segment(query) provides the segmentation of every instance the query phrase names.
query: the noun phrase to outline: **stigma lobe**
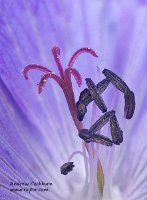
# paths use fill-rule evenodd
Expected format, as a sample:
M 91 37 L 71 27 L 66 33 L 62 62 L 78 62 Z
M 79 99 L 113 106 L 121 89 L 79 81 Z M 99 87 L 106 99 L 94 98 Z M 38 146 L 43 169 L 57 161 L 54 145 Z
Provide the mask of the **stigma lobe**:
M 80 54 L 84 53 L 88 53 L 95 57 L 98 57 L 96 53 L 96 52 L 89 48 L 82 48 L 78 50 L 72 55 L 72 56 L 68 64 L 68 67 L 71 68 L 72 68 L 75 61 Z
M 39 70 L 46 73 L 50 73 L 52 71 L 47 68 L 37 64 L 30 64 L 28 65 L 24 68 L 22 72 L 24 76 L 25 79 L 28 80 L 28 72 L 31 70 Z

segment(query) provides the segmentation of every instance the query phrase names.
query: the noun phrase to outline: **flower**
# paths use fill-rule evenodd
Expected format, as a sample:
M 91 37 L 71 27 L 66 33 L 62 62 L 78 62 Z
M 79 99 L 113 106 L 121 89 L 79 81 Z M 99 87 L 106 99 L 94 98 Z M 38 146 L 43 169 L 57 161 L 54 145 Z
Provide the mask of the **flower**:
M 146 132 L 147 128 L 146 121 L 146 90 L 147 92 L 146 82 L 147 74 L 145 69 L 146 63 L 146 42 L 147 38 L 146 25 L 146 1 L 137 0 L 128 2 L 124 1 L 119 2 L 115 1 L 103 2 L 94 0 L 93 2 L 81 1 L 64 1 L 62 4 L 58 1 L 27 1 L 6 1 L 1 3 L 0 14 L 1 29 L 0 30 L 0 39 L 1 43 L 0 50 L 0 106 L 0 128 L 1 132 L 0 139 L 0 168 L 1 180 L 0 197 L 4 199 L 36 199 L 40 200 L 47 199 L 75 199 L 94 200 L 98 199 L 109 200 L 120 200 L 124 199 L 133 200 L 145 200 L 147 196 L 146 146 L 147 142 Z M 36 81 L 40 80 L 40 72 L 35 71 L 29 74 L 29 81 L 25 81 L 21 74 L 22 68 L 29 64 L 38 63 L 44 67 L 48 67 L 57 73 L 54 62 L 49 51 L 54 44 L 61 48 L 61 58 L 63 66 L 66 66 L 69 58 L 75 50 L 88 46 L 96 51 L 98 55 L 97 59 L 87 55 L 81 55 L 74 64 L 74 68 L 78 70 L 83 79 L 90 78 L 96 83 L 100 81 L 103 77 L 101 73 L 104 68 L 108 68 L 120 76 L 127 84 L 135 94 L 136 102 L 136 108 L 133 118 L 129 120 L 123 119 L 124 100 L 121 92 L 111 85 L 103 96 L 109 109 L 116 111 L 119 123 L 124 133 L 124 140 L 122 144 L 118 146 L 114 145 L 112 148 L 100 145 L 90 144 L 88 156 L 85 148 L 77 134 L 78 132 L 74 124 L 67 105 L 64 95 L 58 85 L 49 80 L 46 84 L 46 89 L 39 95 L 37 91 Z M 14 192 L 10 191 L 11 186 L 11 182 L 27 182 L 31 183 L 40 181 L 51 182 L 48 192 Z M 88 128 L 101 115 L 100 111 L 96 109 L 95 105 L 91 105 L 84 119 L 84 125 Z M 75 167 L 67 176 L 63 176 L 60 172 L 60 166 L 69 160 L 74 161 Z M 73 80 L 72 80 L 75 98 L 77 101 L 80 93 L 86 86 L 84 80 L 80 90 Z M 109 126 L 105 126 L 102 130 L 103 135 L 110 135 Z M 99 174 L 97 182 L 97 162 L 99 163 L 98 168 Z M 94 146 L 96 150 L 93 159 L 93 150 Z M 102 197 L 100 189 L 103 189 L 103 197 Z M 103 175 L 104 177 L 104 189 L 103 186 Z M 101 163 L 98 162 L 98 157 Z

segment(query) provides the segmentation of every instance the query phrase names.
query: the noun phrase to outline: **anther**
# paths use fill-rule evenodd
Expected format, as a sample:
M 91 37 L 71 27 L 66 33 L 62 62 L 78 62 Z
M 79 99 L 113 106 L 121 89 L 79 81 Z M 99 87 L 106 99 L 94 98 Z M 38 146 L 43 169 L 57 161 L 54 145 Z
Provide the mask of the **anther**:
M 66 175 L 73 170 L 74 166 L 73 162 L 69 162 L 64 164 L 60 167 L 61 174 Z
M 134 113 L 135 107 L 135 96 L 133 92 L 131 91 L 128 92 L 128 93 L 124 95 L 125 100 L 125 104 L 124 111 L 126 119 L 131 119 Z
M 80 130 L 79 131 L 79 137 L 85 141 L 87 143 L 93 142 L 104 145 L 108 146 L 112 146 L 113 144 L 113 143 L 108 137 L 98 134 L 90 134 L 92 133 L 87 130 L 89 129 L 82 129 Z
M 113 110 L 111 111 L 110 111 L 101 116 L 90 128 L 89 131 L 89 133 L 94 134 L 95 133 L 103 127 L 112 117 L 113 115 L 114 117 L 115 111 Z
M 91 142 L 93 142 L 107 146 L 112 146 L 113 144 L 113 142 L 107 137 L 103 135 L 98 134 L 94 134 L 93 133 Z
M 97 91 L 97 89 L 94 83 L 90 78 L 86 78 L 85 81 L 86 79 L 86 83 L 92 98 L 96 104 L 102 112 L 107 112 L 107 108 L 104 102 L 104 101 Z
M 79 121 L 82 121 L 87 111 L 86 104 L 85 106 L 84 102 L 79 101 L 76 103 L 77 113 L 77 117 Z
M 105 91 L 108 86 L 110 82 L 111 81 L 107 78 L 106 78 L 101 81 L 96 85 L 97 89 L 97 91 L 100 95 L 101 94 Z
M 129 88 L 125 82 L 118 76 L 113 72 L 107 69 L 104 69 L 102 72 L 111 82 L 115 87 L 125 94 L 127 94 L 130 89 Z
M 91 142 L 91 136 L 93 135 L 89 134 L 88 129 L 82 129 L 80 130 L 79 131 L 79 137 L 85 141 L 87 143 Z
M 110 120 L 110 126 L 112 139 L 113 143 L 117 145 L 121 145 L 119 144 L 123 142 L 123 131 L 120 129 L 119 124 L 115 115 L 113 115 Z

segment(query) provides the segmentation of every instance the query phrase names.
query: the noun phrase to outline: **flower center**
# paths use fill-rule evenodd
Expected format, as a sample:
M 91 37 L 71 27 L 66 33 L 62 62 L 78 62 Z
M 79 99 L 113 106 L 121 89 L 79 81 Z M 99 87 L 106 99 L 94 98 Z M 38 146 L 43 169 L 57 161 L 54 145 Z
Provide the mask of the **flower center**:
M 74 123 L 79 133 L 79 137 L 84 140 L 84 146 L 89 154 L 89 143 L 91 142 L 100 144 L 108 146 L 116 145 L 120 145 L 123 141 L 123 133 L 119 126 L 114 110 L 107 112 L 107 107 L 101 95 L 107 88 L 110 82 L 119 90 L 124 94 L 125 101 L 125 105 L 124 110 L 126 119 L 132 118 L 135 108 L 135 97 L 133 92 L 129 88 L 123 80 L 114 73 L 107 69 L 103 69 L 103 74 L 107 77 L 96 85 L 90 78 L 86 78 L 87 88 L 83 90 L 80 94 L 79 99 L 76 104 L 71 79 L 71 74 L 74 77 L 79 87 L 82 85 L 82 79 L 80 73 L 73 66 L 75 61 L 81 53 L 86 53 L 90 54 L 95 57 L 98 57 L 96 53 L 92 49 L 86 48 L 82 48 L 78 50 L 74 53 L 69 61 L 66 69 L 64 71 L 60 58 L 60 48 L 56 46 L 52 48 L 52 53 L 56 63 L 60 75 L 57 75 L 51 70 L 47 68 L 40 65 L 34 64 L 30 64 L 25 67 L 23 71 L 23 74 L 26 80 L 28 79 L 28 72 L 31 70 L 38 70 L 45 73 L 42 77 L 38 85 L 39 86 L 38 91 L 40 95 L 45 87 L 47 81 L 50 77 L 56 81 L 63 91 Z M 87 106 L 93 101 L 104 114 L 88 129 L 84 129 L 82 122 L 87 111 Z M 97 173 L 97 179 L 99 191 L 103 195 L 104 183 L 104 176 L 102 166 L 100 160 L 96 157 Z M 73 162 L 70 161 L 77 152 L 74 152 L 73 154 L 65 164 L 61 166 L 61 174 L 66 175 L 74 168 Z M 100 134 L 101 128 L 110 121 L 110 125 L 112 140 L 105 136 Z M 92 158 L 94 158 L 96 149 L 92 148 Z

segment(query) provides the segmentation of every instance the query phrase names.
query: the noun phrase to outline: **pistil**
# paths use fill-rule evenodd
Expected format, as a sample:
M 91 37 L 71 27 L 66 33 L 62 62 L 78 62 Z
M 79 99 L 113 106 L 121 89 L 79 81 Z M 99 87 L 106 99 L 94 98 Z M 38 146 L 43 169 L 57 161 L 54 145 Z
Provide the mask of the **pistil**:
M 86 53 L 90 54 L 95 57 L 99 57 L 97 55 L 92 49 L 88 48 L 82 48 L 76 51 L 73 55 L 69 61 L 68 66 L 65 70 L 63 68 L 60 59 L 60 48 L 56 46 L 52 48 L 52 50 L 53 56 L 55 60 L 59 73 L 59 75 L 57 75 L 51 70 L 47 68 L 40 65 L 34 64 L 30 64 L 25 67 L 23 71 L 24 78 L 28 81 L 28 72 L 31 70 L 38 70 L 44 73 L 45 73 L 42 77 L 39 84 L 39 88 L 38 91 L 40 95 L 43 91 L 45 87 L 47 81 L 50 77 L 56 81 L 63 91 L 70 111 L 73 120 L 75 125 L 78 130 L 83 129 L 83 125 L 81 121 L 78 120 L 77 115 L 77 111 L 75 99 L 71 79 L 71 75 L 73 75 L 79 87 L 82 85 L 82 79 L 80 74 L 73 66 L 75 61 L 81 53 Z M 100 160 L 98 158 L 97 176 L 99 188 L 99 189 L 102 195 L 103 192 L 104 182 L 104 176 Z M 67 162 L 69 163 L 65 163 L 62 167 L 61 170 L 63 174 L 67 174 L 69 172 L 73 169 L 73 163 L 71 162 Z M 86 148 L 88 153 L 89 153 L 89 148 L 88 144 L 84 143 Z M 94 149 L 93 151 L 93 157 L 94 155 Z

